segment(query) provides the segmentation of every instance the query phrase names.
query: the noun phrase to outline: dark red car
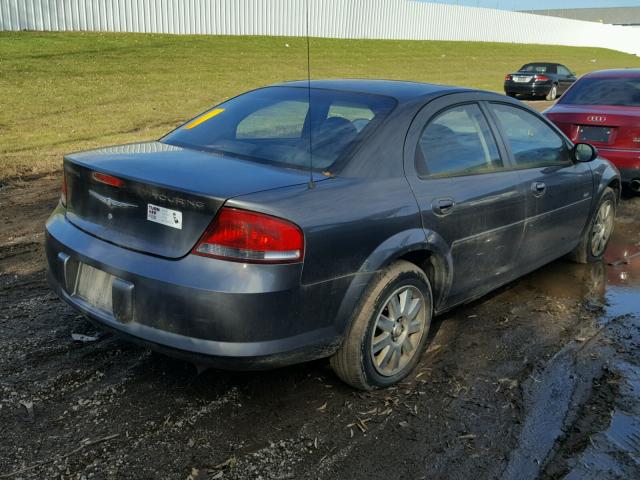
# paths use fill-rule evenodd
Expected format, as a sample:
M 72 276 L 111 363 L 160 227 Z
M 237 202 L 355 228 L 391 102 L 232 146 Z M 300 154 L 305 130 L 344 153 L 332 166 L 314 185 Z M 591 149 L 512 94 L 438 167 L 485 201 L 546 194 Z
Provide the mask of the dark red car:
M 544 113 L 551 120 L 575 143 L 586 142 L 597 147 L 601 155 L 617 166 L 621 173 L 622 180 L 633 192 L 640 193 L 640 69 L 625 69 L 623 70 L 608 70 L 593 72 L 581 77 L 556 104 Z

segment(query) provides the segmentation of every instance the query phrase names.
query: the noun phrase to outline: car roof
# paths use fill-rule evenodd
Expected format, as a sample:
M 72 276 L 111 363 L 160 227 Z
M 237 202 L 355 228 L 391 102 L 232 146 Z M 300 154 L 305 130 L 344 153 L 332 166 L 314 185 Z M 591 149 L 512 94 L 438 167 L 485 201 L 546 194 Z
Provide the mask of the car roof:
M 537 61 L 535 62 L 528 62 L 524 64 L 523 65 L 523 66 L 530 65 L 536 65 L 559 66 L 563 66 L 565 65 L 553 62 L 541 62 Z
M 634 77 L 632 78 L 640 77 L 640 68 L 629 68 L 627 69 L 612 69 L 595 71 L 587 73 L 584 77 L 597 78 L 607 78 L 630 77 Z
M 426 96 L 436 96 L 447 93 L 457 92 L 472 91 L 467 88 L 416 82 L 392 80 L 352 79 L 334 79 L 330 80 L 304 80 L 281 83 L 275 86 L 281 86 L 306 87 L 310 84 L 311 88 L 345 91 L 349 92 L 388 96 L 400 101 L 407 101 Z

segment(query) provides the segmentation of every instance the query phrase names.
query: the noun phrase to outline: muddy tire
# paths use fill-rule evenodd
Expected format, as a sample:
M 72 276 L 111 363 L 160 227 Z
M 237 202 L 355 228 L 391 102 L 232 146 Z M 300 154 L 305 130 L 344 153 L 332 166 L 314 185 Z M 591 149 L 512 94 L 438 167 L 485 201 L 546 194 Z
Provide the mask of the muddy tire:
M 547 101 L 554 101 L 557 97 L 558 88 L 557 85 L 554 84 L 546 96 L 547 97 L 545 97 Z
M 418 362 L 427 340 L 433 309 L 432 292 L 429 280 L 425 273 L 415 265 L 406 261 L 397 261 L 376 275 L 364 294 L 340 349 L 330 360 L 331 365 L 336 374 L 346 383 L 358 389 L 365 390 L 388 387 L 400 381 L 410 373 Z
M 601 260 L 611 237 L 615 220 L 616 209 L 617 205 L 617 197 L 613 189 L 607 187 L 603 193 L 584 233 L 579 244 L 570 254 L 570 258 L 577 263 L 584 263 L 582 264 L 597 262 Z

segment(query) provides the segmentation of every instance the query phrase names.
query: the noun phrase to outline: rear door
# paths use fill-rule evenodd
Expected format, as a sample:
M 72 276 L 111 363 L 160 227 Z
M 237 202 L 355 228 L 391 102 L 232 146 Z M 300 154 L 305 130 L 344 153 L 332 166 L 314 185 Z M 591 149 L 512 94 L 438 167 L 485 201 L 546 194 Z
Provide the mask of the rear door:
M 467 93 L 444 96 L 430 103 L 419 113 L 410 128 L 405 145 L 405 171 L 420 207 L 423 225 L 428 234 L 440 237 L 449 247 L 453 265 L 453 275 L 447 305 L 452 305 L 481 294 L 504 282 L 511 273 L 523 235 L 525 211 L 525 200 L 517 172 L 510 170 L 507 155 L 479 102 L 484 95 Z
M 524 240 L 518 262 L 529 270 L 546 263 L 567 253 L 575 247 L 586 224 L 592 200 L 593 182 L 590 166 L 585 163 L 573 163 L 571 156 L 571 144 L 550 124 L 538 115 L 514 104 L 490 102 L 488 107 L 505 140 L 511 160 L 518 171 L 523 189 L 526 193 L 526 223 Z

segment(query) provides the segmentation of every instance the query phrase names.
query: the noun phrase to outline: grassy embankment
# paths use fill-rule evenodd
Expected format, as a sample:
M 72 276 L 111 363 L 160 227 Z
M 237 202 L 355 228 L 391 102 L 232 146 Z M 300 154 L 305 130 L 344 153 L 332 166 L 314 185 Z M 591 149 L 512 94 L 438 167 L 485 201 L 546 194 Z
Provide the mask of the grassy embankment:
M 58 168 L 64 152 L 110 144 L 152 139 L 221 100 L 250 88 L 286 80 L 306 78 L 306 42 L 301 38 L 185 36 L 130 34 L 0 32 L 0 179 L 25 174 L 51 171 Z M 640 57 L 602 49 L 483 43 L 311 39 L 312 78 L 356 77 L 402 79 L 460 85 L 500 91 L 504 75 L 528 61 L 547 60 L 565 63 L 579 74 L 595 69 L 640 66 Z

